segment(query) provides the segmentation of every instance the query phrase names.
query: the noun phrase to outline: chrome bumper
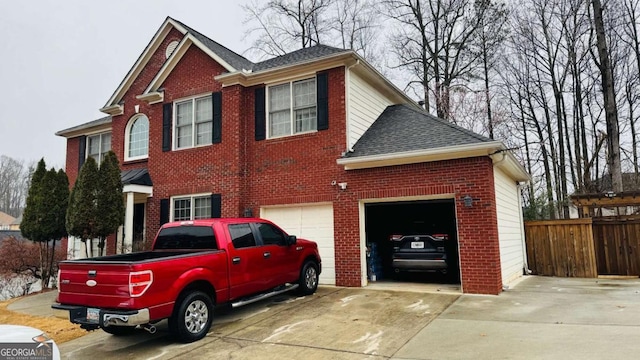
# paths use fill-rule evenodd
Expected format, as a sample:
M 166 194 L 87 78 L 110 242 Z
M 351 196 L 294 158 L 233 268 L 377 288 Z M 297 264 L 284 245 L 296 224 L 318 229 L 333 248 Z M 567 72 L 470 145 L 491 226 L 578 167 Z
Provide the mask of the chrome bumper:
M 52 308 L 55 316 L 61 318 L 67 319 L 74 323 L 84 325 L 104 327 L 111 326 L 134 326 L 147 324 L 150 322 L 149 309 L 129 310 L 124 311 L 114 310 L 99 309 L 99 316 L 97 321 L 91 321 L 87 319 L 87 309 L 90 307 L 81 306 L 54 304 Z

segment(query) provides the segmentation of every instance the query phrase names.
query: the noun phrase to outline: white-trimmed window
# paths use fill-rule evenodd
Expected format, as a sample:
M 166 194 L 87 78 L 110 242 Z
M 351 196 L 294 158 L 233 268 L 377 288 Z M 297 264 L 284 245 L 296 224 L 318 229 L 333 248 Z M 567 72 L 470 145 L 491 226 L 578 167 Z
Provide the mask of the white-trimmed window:
M 171 221 L 180 221 L 200 219 L 207 218 L 211 218 L 211 194 L 199 194 L 193 195 L 172 197 L 171 200 L 172 209 L 171 214 Z
M 135 160 L 148 158 L 149 128 L 149 118 L 143 114 L 139 114 L 132 118 L 127 126 L 125 133 L 125 160 Z
M 316 82 L 315 78 L 301 80 L 268 87 L 268 137 L 272 138 L 292 135 L 317 130 Z
M 174 149 L 181 149 L 212 144 L 213 120 L 213 110 L 212 95 L 201 97 L 180 101 L 175 103 Z
M 87 157 L 93 157 L 96 161 L 98 165 L 100 165 L 105 156 L 107 152 L 111 150 L 111 132 L 110 132 L 87 136 Z

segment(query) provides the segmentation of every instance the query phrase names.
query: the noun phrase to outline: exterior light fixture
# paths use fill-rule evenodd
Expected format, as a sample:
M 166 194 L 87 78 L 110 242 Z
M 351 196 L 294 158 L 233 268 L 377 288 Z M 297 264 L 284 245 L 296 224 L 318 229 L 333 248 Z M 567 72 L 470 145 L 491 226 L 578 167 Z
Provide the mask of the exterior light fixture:
M 462 199 L 464 203 L 464 206 L 469 208 L 473 206 L 473 198 L 469 195 L 467 195 L 462 198 Z

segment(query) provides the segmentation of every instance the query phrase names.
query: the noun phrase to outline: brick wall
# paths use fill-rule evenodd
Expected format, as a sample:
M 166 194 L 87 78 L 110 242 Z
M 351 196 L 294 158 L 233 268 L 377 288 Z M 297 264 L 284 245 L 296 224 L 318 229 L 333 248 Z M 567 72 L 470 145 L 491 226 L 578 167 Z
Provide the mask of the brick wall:
M 142 93 L 164 61 L 164 47 L 180 34 L 171 33 L 125 96 L 125 114 L 113 118 L 112 147 L 122 162 L 124 158 L 124 136 L 127 123 L 134 115 L 134 105 L 140 105 L 140 111 L 150 119 L 149 160 L 122 163 L 123 170 L 147 166 L 153 182 L 153 197 L 147 201 L 146 239 L 150 241 L 159 228 L 159 201 L 172 196 L 209 192 L 222 194 L 222 217 L 240 217 L 246 208 L 258 215 L 260 206 L 328 202 L 334 203 L 336 265 L 336 284 L 344 286 L 360 286 L 361 277 L 359 200 L 446 194 L 455 194 L 463 290 L 469 293 L 498 294 L 501 290 L 500 264 L 492 163 L 488 157 L 360 170 L 346 171 L 335 162 L 346 149 L 345 70 L 341 67 L 329 70 L 329 129 L 296 136 L 254 141 L 254 89 L 235 86 L 222 88 L 212 78 L 226 70 L 194 46 L 188 51 L 164 83 L 165 102 L 221 90 L 223 99 L 222 143 L 162 153 L 162 104 L 149 105 L 134 98 Z M 72 183 L 77 175 L 77 139 L 68 139 L 67 170 Z M 467 193 L 475 199 L 474 206 L 466 209 L 459 201 Z M 349 183 L 347 191 L 340 191 L 330 183 L 334 181 Z M 111 253 L 115 247 L 111 244 L 107 247 Z
M 335 215 L 336 263 L 346 267 L 346 271 L 337 271 L 337 284 L 351 286 L 359 286 L 360 278 L 359 240 L 359 209 L 358 204 L 359 200 L 455 194 L 462 285 L 465 293 L 499 294 L 502 287 L 492 160 L 488 157 L 466 159 L 348 171 L 343 174 L 343 181 L 348 182 L 348 188 L 335 203 L 334 211 Z M 461 198 L 470 194 L 474 200 L 473 207 L 464 207 Z

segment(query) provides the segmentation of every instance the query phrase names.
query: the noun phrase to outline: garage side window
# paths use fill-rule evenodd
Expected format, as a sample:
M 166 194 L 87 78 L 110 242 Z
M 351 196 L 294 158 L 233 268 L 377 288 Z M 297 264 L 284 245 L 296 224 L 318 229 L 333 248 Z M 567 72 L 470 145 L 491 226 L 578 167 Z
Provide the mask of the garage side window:
M 238 249 L 256 246 L 256 242 L 250 227 L 249 224 L 236 224 L 232 225 L 229 225 L 229 231 L 232 241 L 234 248 Z
M 262 223 L 257 224 L 264 246 L 265 245 L 277 245 L 286 246 L 286 237 L 284 233 L 279 229 L 275 227 L 270 224 Z

